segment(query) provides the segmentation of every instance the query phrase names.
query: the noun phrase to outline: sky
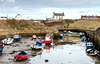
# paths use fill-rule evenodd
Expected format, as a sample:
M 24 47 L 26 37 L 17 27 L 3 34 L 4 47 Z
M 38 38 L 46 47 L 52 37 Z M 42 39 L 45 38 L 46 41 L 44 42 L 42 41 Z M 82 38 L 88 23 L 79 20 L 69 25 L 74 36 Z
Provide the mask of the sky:
M 80 19 L 81 17 L 81 15 L 100 15 L 100 0 L 0 0 L 0 17 L 3 16 L 7 16 L 7 14 L 9 18 L 15 18 L 16 15 L 19 14 L 21 15 L 23 19 L 45 19 L 46 17 L 49 18 L 50 16 L 50 19 L 53 15 L 53 12 L 59 13 L 63 13 L 64 11 L 65 17 L 64 15 L 64 19 Z

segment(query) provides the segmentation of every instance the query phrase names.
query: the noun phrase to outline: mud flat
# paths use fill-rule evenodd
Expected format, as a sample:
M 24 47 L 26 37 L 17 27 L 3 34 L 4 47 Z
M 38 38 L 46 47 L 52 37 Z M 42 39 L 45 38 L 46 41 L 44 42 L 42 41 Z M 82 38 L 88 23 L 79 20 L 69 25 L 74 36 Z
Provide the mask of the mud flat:
M 32 51 L 31 49 L 31 45 L 33 45 L 33 40 L 29 37 L 25 37 L 20 41 L 12 43 L 14 44 L 9 45 L 5 45 L 5 47 L 2 54 L 0 56 L 0 64 L 46 64 L 44 63 L 51 64 L 60 64 L 58 63 L 63 64 L 76 64 L 74 63 L 79 64 L 87 64 L 85 63 L 90 64 L 100 63 L 97 57 L 91 57 L 87 55 L 86 56 L 85 49 L 85 42 L 81 42 L 80 39 L 81 38 L 76 37 L 78 38 L 74 37 L 68 37 L 69 39 L 67 40 L 74 43 L 71 43 L 71 44 L 66 41 L 67 37 L 66 39 L 67 35 L 66 37 L 65 35 L 64 40 L 63 42 L 58 42 L 61 44 L 57 44 L 52 46 L 47 49 L 46 48 L 40 51 Z M 22 50 L 29 52 L 29 56 L 28 59 L 21 61 L 16 61 L 14 60 L 14 56 L 20 52 L 20 51 L 24 51 Z M 54 43 L 56 43 L 55 41 Z M 64 42 L 65 41 L 67 42 Z M 44 47 L 44 44 L 43 45 Z

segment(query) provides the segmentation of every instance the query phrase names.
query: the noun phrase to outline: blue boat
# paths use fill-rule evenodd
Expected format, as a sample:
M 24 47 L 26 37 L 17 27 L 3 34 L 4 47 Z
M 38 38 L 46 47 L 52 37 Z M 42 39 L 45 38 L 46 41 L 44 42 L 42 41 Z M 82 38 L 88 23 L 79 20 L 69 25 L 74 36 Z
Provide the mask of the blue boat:
M 65 34 L 68 32 L 66 30 L 62 32 Z
M 0 43 L 0 52 L 2 52 L 4 47 L 3 43 L 1 41 Z
M 87 42 L 86 45 L 86 49 L 89 49 L 93 48 L 93 43 L 91 42 Z
M 32 49 L 35 50 L 41 50 L 42 48 L 42 42 L 38 41 L 34 44 L 36 45 L 33 45 Z
M 14 40 L 21 40 L 22 39 L 20 35 L 14 35 Z
M 86 40 L 86 37 L 84 36 L 80 39 L 82 40 Z

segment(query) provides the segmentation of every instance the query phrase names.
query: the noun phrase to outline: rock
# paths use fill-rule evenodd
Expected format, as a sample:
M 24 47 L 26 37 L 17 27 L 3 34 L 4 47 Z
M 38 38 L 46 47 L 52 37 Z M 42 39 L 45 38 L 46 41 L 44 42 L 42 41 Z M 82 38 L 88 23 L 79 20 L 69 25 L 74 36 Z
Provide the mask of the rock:
M 11 60 L 9 57 L 8 60 Z
M 28 42 L 23 42 L 26 43 Z
M 70 52 L 69 54 L 71 54 Z
M 17 51 L 12 51 L 12 53 L 15 53 Z
M 45 62 L 49 62 L 50 61 L 46 59 Z
M 9 49 L 9 47 L 6 48 Z
M 27 47 L 30 47 L 30 45 L 27 45 Z
M 17 51 L 13 51 L 9 54 L 12 54 L 16 52 Z

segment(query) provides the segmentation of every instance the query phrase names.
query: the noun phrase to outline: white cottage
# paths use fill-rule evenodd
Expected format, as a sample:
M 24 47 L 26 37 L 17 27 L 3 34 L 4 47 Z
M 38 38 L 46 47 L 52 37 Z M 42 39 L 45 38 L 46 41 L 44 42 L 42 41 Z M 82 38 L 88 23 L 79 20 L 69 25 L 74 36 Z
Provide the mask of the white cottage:
M 14 18 L 17 20 L 21 20 L 22 18 L 23 17 L 19 14 Z

